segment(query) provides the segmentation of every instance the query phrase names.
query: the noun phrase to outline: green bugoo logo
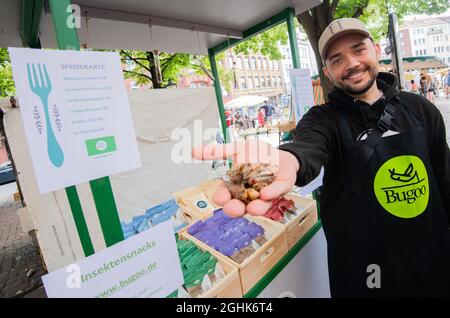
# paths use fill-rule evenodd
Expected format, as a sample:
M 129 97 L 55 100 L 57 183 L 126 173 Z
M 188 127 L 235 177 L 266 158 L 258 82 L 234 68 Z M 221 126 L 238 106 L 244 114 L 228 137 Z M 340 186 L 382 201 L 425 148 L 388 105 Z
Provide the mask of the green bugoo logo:
M 374 184 L 374 190 L 377 200 L 385 210 L 394 215 L 401 218 L 413 218 L 424 212 L 428 204 L 429 196 L 429 187 L 427 171 L 422 160 L 418 156 L 403 155 L 391 159 L 385 162 L 379 169 L 375 177 Z
M 203 209 L 207 207 L 207 203 L 205 201 L 201 200 L 198 200 L 196 204 L 198 208 Z

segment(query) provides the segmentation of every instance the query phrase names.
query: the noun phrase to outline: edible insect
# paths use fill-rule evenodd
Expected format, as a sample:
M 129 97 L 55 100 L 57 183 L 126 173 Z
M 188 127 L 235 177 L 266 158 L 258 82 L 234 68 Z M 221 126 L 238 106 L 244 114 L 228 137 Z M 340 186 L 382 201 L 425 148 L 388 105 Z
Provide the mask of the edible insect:
M 277 170 L 277 167 L 273 165 L 263 163 L 253 164 L 246 163 L 236 165 L 227 172 L 228 179 L 225 182 L 233 198 L 241 200 L 246 204 L 254 200 L 259 198 L 259 191 L 266 186 L 272 183 L 275 179 L 275 174 Z

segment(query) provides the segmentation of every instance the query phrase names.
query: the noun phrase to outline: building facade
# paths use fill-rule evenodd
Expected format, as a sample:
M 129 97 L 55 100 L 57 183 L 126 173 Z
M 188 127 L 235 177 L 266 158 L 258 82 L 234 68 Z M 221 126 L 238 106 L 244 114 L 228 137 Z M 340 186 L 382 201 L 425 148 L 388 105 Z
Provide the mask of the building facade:
M 283 74 L 282 65 L 281 61 L 275 61 L 271 60 L 266 56 L 259 54 L 241 55 L 236 55 L 228 51 L 224 60 L 220 62 L 226 71 L 231 71 L 233 78 L 231 88 L 227 95 L 234 97 L 238 97 L 244 95 L 257 95 L 269 97 L 270 100 L 277 101 L 285 94 L 285 82 Z
M 306 34 L 302 30 L 297 28 L 296 32 L 297 40 L 297 45 L 299 53 L 300 65 L 300 69 L 309 69 L 312 76 L 318 75 L 317 63 L 315 57 L 313 50 L 310 44 Z M 284 79 L 289 89 L 290 87 L 290 83 L 289 70 L 293 68 L 292 57 L 291 50 L 289 45 L 283 45 L 279 44 L 279 48 L 283 56 L 282 62 L 283 72 Z
M 407 20 L 399 27 L 399 36 L 401 47 L 402 57 L 433 56 L 437 56 L 445 63 L 450 65 L 450 17 L 434 17 L 426 19 L 419 19 Z M 387 45 L 387 41 L 381 41 L 381 45 L 383 50 L 383 54 L 382 58 L 391 58 L 385 54 L 384 49 Z

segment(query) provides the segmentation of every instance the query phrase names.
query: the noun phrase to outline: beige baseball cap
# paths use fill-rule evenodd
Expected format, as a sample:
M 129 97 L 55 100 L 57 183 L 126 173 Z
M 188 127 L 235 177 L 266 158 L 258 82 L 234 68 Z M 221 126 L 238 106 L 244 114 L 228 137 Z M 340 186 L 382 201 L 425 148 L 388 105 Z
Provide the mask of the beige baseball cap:
M 365 26 L 359 19 L 353 18 L 342 18 L 333 21 L 328 25 L 320 37 L 318 44 L 319 50 L 322 60 L 326 59 L 326 52 L 333 41 L 342 36 L 347 34 L 351 34 L 355 33 L 371 37 L 370 33 Z

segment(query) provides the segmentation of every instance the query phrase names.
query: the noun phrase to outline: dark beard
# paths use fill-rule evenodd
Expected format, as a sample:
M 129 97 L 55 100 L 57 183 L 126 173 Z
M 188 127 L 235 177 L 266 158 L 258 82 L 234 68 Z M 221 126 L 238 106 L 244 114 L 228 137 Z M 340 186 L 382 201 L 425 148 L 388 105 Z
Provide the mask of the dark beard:
M 378 75 L 378 72 L 372 67 L 369 66 L 364 70 L 369 72 L 370 78 L 369 82 L 363 87 L 359 89 L 355 89 L 351 86 L 344 83 L 339 83 L 339 85 L 335 85 L 343 91 L 351 95 L 359 95 L 364 93 L 370 89 L 375 81 Z M 358 72 L 356 71 L 350 71 L 346 77 L 349 77 L 354 74 Z

